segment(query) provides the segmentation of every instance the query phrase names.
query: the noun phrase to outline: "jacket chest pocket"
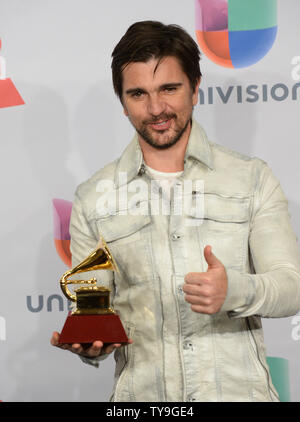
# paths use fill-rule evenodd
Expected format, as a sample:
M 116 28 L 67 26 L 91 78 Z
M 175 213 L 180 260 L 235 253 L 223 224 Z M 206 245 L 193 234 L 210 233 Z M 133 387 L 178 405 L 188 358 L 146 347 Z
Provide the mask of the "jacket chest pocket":
M 152 256 L 151 234 L 150 227 L 151 219 L 149 215 L 130 215 L 129 213 L 124 215 L 119 214 L 111 215 L 107 217 L 97 219 L 95 223 L 100 236 L 104 239 L 117 265 L 119 273 L 116 276 L 120 275 L 122 279 L 127 279 L 130 284 L 138 284 L 140 281 L 149 279 L 152 275 L 153 271 Z
M 206 193 L 204 196 L 203 217 L 202 221 L 198 228 L 199 238 L 202 248 L 208 245 L 212 245 L 212 251 L 223 264 L 226 268 L 239 269 L 245 264 L 246 256 L 248 252 L 249 222 L 249 217 L 250 197 L 228 196 L 224 196 L 213 193 Z

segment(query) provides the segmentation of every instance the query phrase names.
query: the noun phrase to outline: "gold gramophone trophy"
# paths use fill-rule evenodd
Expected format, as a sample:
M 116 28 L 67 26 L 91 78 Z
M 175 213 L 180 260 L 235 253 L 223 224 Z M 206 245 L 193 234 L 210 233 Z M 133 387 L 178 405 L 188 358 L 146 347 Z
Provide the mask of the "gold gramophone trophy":
M 60 280 L 60 286 L 65 296 L 70 300 L 76 303 L 76 307 L 73 311 L 69 313 L 59 338 L 59 342 L 71 344 L 76 343 L 91 343 L 96 340 L 100 340 L 104 343 L 128 343 L 128 339 L 119 317 L 110 305 L 110 289 L 103 286 L 96 286 L 97 281 L 95 277 L 88 280 L 68 279 L 73 275 L 95 270 L 117 270 L 117 267 L 103 239 L 102 244 L 78 265 L 64 273 Z M 84 284 L 89 286 L 82 286 L 74 290 L 75 294 L 70 291 L 68 287 L 69 284 Z

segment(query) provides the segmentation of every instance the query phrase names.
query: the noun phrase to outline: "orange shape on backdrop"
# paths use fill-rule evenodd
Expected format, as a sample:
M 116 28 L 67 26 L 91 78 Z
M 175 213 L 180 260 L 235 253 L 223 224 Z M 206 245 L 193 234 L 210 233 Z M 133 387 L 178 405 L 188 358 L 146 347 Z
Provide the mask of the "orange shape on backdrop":
M 9 77 L 5 79 L 0 79 L 0 108 L 8 107 L 13 106 L 25 104 L 24 100 L 23 100 L 12 81 Z
M 58 254 L 64 263 L 69 267 L 71 267 L 71 259 L 70 244 L 70 240 L 58 239 L 54 239 L 56 250 Z
M 200 49 L 210 60 L 219 65 L 230 68 L 233 68 L 233 65 L 230 56 L 228 31 L 204 31 L 196 30 L 196 34 L 198 42 Z

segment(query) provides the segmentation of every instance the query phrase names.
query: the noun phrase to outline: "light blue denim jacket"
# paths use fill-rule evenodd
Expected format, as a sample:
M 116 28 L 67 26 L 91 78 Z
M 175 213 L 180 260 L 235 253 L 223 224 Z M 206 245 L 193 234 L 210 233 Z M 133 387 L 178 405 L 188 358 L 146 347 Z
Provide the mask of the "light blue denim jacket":
M 102 235 L 119 267 L 119 273 L 104 271 L 95 272 L 100 283 L 111 287 L 112 306 L 117 310 L 129 337 L 133 339 L 133 343 L 115 351 L 116 366 L 115 383 L 111 401 L 278 401 L 278 395 L 272 383 L 266 360 L 261 321 L 261 317 L 286 317 L 296 314 L 300 308 L 300 264 L 297 240 L 291 228 L 286 199 L 278 182 L 265 162 L 257 158 L 249 158 L 209 141 L 200 125 L 194 120 L 185 156 L 184 171 L 176 183 L 182 203 L 188 201 L 182 212 L 174 212 L 172 195 L 170 215 L 153 214 L 151 198 L 140 194 L 138 187 L 153 186 L 143 163 L 143 157 L 136 135 L 119 159 L 103 168 L 77 189 L 74 202 L 70 228 L 73 266 L 83 260 L 95 247 Z M 228 290 L 226 299 L 219 313 L 210 315 L 193 312 L 185 300 L 182 288 L 187 272 L 204 272 L 208 268 L 202 253 L 206 244 L 211 246 L 214 253 L 225 266 L 228 278 Z M 105 207 L 108 190 L 122 200 Z M 187 179 L 194 182 L 192 191 L 181 189 Z M 102 357 L 95 359 L 82 359 L 97 366 Z M 160 198 L 161 191 L 157 191 L 154 199 Z M 197 206 L 201 208 L 201 212 L 195 213 Z

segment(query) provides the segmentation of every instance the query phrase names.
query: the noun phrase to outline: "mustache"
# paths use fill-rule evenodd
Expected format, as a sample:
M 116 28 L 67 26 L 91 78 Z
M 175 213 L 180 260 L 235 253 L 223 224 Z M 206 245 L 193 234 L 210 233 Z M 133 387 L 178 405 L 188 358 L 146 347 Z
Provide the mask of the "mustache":
M 143 121 L 144 126 L 145 125 L 150 124 L 154 124 L 160 121 L 163 121 L 168 120 L 172 118 L 176 119 L 177 117 L 177 115 L 175 114 L 171 114 L 165 115 L 167 114 L 163 114 L 159 116 L 151 119 L 152 120 Z

